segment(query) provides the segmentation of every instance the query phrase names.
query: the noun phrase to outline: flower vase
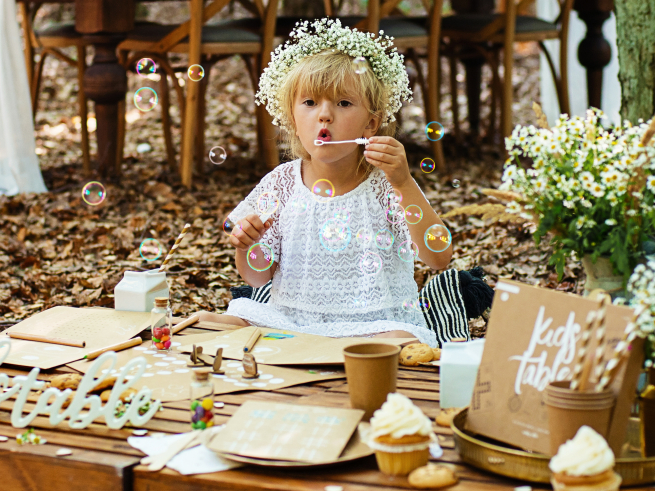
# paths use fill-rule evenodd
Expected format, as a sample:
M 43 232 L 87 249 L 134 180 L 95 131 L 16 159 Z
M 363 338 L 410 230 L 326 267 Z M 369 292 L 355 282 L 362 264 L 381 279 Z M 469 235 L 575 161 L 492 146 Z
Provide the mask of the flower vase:
M 584 296 L 588 296 L 594 289 L 601 289 L 608 293 L 613 300 L 618 297 L 627 298 L 627 293 L 623 285 L 624 276 L 614 274 L 613 270 L 613 266 L 609 258 L 602 256 L 597 258 L 596 263 L 592 262 L 591 255 L 585 255 L 582 259 L 582 263 L 586 276 L 586 282 L 584 288 Z

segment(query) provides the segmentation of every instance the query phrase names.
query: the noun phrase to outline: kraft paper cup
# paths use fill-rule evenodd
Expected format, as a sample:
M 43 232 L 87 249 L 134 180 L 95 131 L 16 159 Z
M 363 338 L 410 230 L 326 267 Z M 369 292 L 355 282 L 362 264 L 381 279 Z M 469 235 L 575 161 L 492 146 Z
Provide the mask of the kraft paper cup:
M 375 411 L 380 408 L 386 400 L 388 394 L 396 391 L 396 385 L 400 346 L 378 343 L 367 343 L 354 345 L 344 348 L 345 368 L 351 404 L 353 408 L 365 410 L 362 421 L 369 421 Z
M 550 446 L 551 454 L 555 455 L 562 444 L 574 437 L 580 427 L 584 425 L 589 426 L 605 438 L 607 438 L 611 414 L 616 400 L 610 389 L 599 393 L 591 391 L 582 392 L 571 390 L 568 382 L 554 382 L 546 387 L 544 401 L 547 406 L 550 436 Z

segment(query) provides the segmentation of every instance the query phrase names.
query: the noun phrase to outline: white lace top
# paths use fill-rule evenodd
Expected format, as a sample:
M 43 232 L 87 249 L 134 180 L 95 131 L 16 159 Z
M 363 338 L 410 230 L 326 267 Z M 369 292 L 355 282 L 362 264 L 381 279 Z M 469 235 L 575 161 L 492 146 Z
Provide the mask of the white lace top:
M 279 166 L 264 177 L 251 193 L 235 209 L 228 217 L 235 222 L 252 213 L 264 215 L 258 208 L 258 198 L 264 193 L 273 193 L 279 198 L 279 205 L 272 215 L 273 224 L 259 241 L 270 247 L 278 266 L 273 278 L 270 301 L 262 304 L 244 297 L 231 301 L 226 313 L 240 317 L 255 325 L 334 337 L 359 336 L 395 330 L 407 330 L 425 343 L 436 346 L 436 336 L 427 326 L 422 312 L 410 306 L 417 297 L 417 286 L 413 276 L 413 260 L 402 243 L 411 239 L 405 220 L 387 220 L 386 212 L 393 190 L 382 171 L 376 168 L 357 188 L 341 196 L 320 199 L 304 185 L 301 175 L 301 160 L 296 160 Z

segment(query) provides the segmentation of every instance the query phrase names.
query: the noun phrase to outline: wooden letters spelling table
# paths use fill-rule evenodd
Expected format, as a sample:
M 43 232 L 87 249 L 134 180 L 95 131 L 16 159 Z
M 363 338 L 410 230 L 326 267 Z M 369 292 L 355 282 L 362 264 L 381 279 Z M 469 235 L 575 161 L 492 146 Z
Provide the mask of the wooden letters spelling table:
M 84 430 L 71 430 L 65 422 L 54 429 L 47 424 L 47 418 L 37 417 L 32 425 L 37 433 L 49 441 L 44 445 L 17 445 L 15 437 L 25 430 L 10 426 L 10 412 L 13 404 L 12 400 L 0 403 L 0 434 L 10 437 L 9 441 L 0 443 L 0 489 L 15 491 L 101 491 L 183 491 L 238 490 L 323 491 L 327 485 L 342 486 L 345 491 L 398 490 L 411 489 L 406 479 L 386 476 L 379 472 L 373 456 L 336 466 L 299 468 L 264 468 L 249 465 L 235 470 L 192 476 L 184 476 L 168 469 L 152 473 L 138 463 L 144 455 L 125 441 L 132 433 L 129 427 L 119 430 L 108 429 L 104 424 L 92 424 Z M 350 406 L 346 379 L 317 382 L 270 391 L 253 391 L 215 396 L 215 400 L 224 402 L 224 408 L 216 409 L 216 424 L 223 424 L 245 401 L 254 400 L 346 408 Z M 478 471 L 462 463 L 455 449 L 451 430 L 434 426 L 445 454 L 437 461 L 453 465 L 460 478 L 460 484 L 447 489 L 467 491 L 511 490 L 526 483 L 506 479 Z M 398 374 L 398 391 L 410 397 L 433 421 L 439 412 L 439 375 L 435 368 L 422 367 L 412 368 L 402 367 Z M 190 431 L 189 400 L 164 403 L 164 409 L 145 425 L 151 435 L 157 432 L 172 434 Z M 207 333 L 236 328 L 231 326 L 206 322 L 184 329 L 178 336 Z M 0 370 L 12 377 L 26 374 L 29 369 L 2 364 Z M 54 374 L 70 372 L 68 367 L 41 372 L 40 379 L 47 380 Z M 63 447 L 73 450 L 71 456 L 56 456 L 57 451 Z M 551 489 L 546 486 L 531 485 L 533 489 Z M 26 410 L 34 407 L 26 403 Z

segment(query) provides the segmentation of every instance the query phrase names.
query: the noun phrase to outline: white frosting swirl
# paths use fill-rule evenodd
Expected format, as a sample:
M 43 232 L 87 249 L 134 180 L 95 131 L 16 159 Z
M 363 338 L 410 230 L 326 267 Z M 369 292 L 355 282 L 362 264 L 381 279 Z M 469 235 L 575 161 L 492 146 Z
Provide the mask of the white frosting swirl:
M 376 411 L 370 421 L 373 438 L 385 435 L 389 435 L 393 438 L 399 438 L 409 435 L 416 435 L 429 436 L 432 432 L 432 427 L 430 419 L 416 406 L 412 402 L 408 397 L 398 393 L 390 393 L 381 408 Z
M 600 474 L 613 468 L 615 461 L 614 455 L 604 438 L 589 426 L 581 426 L 574 438 L 560 446 L 557 453 L 550 461 L 549 467 L 553 473 L 564 473 L 571 476 L 587 476 Z

